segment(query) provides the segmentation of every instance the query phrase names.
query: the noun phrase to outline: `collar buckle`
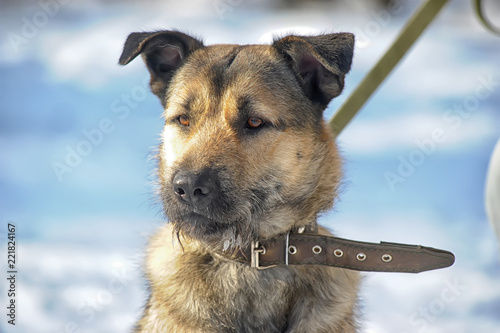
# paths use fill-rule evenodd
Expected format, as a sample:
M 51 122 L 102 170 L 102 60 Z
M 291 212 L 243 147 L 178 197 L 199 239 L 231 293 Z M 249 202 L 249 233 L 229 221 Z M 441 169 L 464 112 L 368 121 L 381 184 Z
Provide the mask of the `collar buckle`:
M 290 249 L 289 242 L 290 232 L 287 232 L 286 236 L 285 237 L 285 250 L 284 248 L 285 256 L 285 265 L 288 266 L 289 264 L 289 257 Z
M 262 267 L 264 266 L 260 266 L 260 254 L 264 255 L 266 252 L 266 248 L 258 241 L 253 241 L 251 245 L 251 267 L 259 270 L 263 270 L 277 266 L 278 265 L 273 265 Z

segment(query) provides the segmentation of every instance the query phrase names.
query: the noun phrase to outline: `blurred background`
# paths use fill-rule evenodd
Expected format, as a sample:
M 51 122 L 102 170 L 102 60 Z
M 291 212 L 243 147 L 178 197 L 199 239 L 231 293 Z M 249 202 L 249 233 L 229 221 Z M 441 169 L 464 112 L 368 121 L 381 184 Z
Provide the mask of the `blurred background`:
M 259 1 L 243 0 L 173 1 L 79 1 L 75 0 L 5 1 L 0 1 L 0 177 L 1 295 L 7 294 L 7 223 L 16 225 L 17 271 L 16 326 L 8 325 L 6 314 L 7 299 L 2 296 L 0 332 L 128 332 L 139 317 L 147 295 L 146 285 L 140 269 L 148 236 L 165 221 L 153 195 L 155 162 L 152 158 L 163 123 L 160 103 L 149 91 L 147 70 L 140 59 L 123 68 L 117 65 L 123 43 L 129 32 L 176 28 L 203 38 L 206 43 L 268 43 L 274 35 L 288 32 L 313 33 L 345 31 L 356 33 L 357 39 L 353 68 L 346 80 L 345 92 L 331 103 L 325 115 L 329 119 L 389 46 L 421 1 L 411 0 L 377 1 Z M 453 251 L 457 262 L 450 268 L 418 274 L 366 273 L 361 294 L 362 332 L 500 332 L 500 265 L 497 242 L 484 210 L 484 182 L 490 155 L 500 135 L 500 38 L 485 30 L 474 13 L 472 1 L 455 0 L 449 2 L 405 57 L 338 139 L 345 161 L 345 179 L 341 198 L 335 209 L 319 220 L 341 237 L 374 242 L 387 241 L 426 245 Z M 494 0 L 483 1 L 488 18 L 500 25 L 500 4 Z

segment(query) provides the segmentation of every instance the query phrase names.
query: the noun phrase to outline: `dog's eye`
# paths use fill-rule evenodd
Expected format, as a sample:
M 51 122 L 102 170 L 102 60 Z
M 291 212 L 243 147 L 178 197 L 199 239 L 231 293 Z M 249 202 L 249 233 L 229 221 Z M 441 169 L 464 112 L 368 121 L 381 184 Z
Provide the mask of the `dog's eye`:
M 177 118 L 177 119 L 180 124 L 184 126 L 188 126 L 190 125 L 190 121 L 189 117 L 185 115 L 182 115 Z
M 260 118 L 254 117 L 250 117 L 247 121 L 246 126 L 247 124 L 247 128 L 254 129 L 256 129 L 264 125 L 265 122 Z

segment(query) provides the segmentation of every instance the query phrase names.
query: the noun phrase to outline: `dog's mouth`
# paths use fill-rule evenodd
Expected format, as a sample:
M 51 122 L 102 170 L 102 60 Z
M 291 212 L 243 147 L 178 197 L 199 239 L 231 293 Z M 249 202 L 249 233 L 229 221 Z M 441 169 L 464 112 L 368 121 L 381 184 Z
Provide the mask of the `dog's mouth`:
M 235 196 L 227 197 L 223 193 L 219 193 L 218 197 L 213 200 L 210 204 L 200 205 L 186 204 L 173 195 L 165 195 L 163 199 L 164 205 L 165 213 L 169 221 L 173 226 L 175 231 L 187 237 L 201 241 L 205 243 L 210 247 L 215 248 L 219 250 L 239 247 L 243 245 L 250 244 L 252 240 L 256 239 L 258 234 L 258 225 L 252 222 L 253 217 L 251 204 L 240 196 Z
M 176 218 L 173 222 L 181 226 L 183 231 L 189 234 L 199 236 L 195 238 L 217 236 L 231 228 L 231 225 L 227 223 L 222 223 L 217 220 L 195 212 L 191 212 L 183 216 Z
M 210 247 L 226 248 L 234 248 L 248 245 L 253 241 L 259 239 L 261 223 L 268 212 L 281 203 L 283 199 L 280 193 L 281 186 L 269 174 L 251 187 L 235 186 L 233 179 L 237 176 L 229 177 L 227 170 L 206 169 L 196 173 L 187 173 L 183 171 L 179 171 L 173 174 L 170 182 L 162 184 L 162 198 L 166 216 L 176 231 L 187 237 L 208 243 Z
M 174 228 L 177 233 L 189 238 L 201 241 L 211 248 L 219 251 L 234 250 L 248 245 L 257 238 L 258 233 L 253 228 L 249 228 L 250 224 L 246 221 L 235 219 L 231 220 L 227 219 L 221 221 L 205 215 L 194 212 L 189 212 L 182 215 L 175 215 L 169 214 L 169 210 L 167 210 L 167 215 Z

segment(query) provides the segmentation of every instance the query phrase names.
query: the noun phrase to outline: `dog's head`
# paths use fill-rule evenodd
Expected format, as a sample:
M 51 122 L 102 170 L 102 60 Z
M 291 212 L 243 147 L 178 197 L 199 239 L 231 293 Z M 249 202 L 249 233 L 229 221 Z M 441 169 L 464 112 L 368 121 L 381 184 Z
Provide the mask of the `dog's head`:
M 125 44 L 119 64 L 126 65 L 141 53 L 151 75 L 151 89 L 159 98 L 165 110 L 165 124 L 159 154 L 159 177 L 162 199 L 167 217 L 178 232 L 217 247 L 246 245 L 249 241 L 271 237 L 297 227 L 313 223 L 319 212 L 329 208 L 334 201 L 341 174 L 341 166 L 337 151 L 323 117 L 323 112 L 332 98 L 336 97 L 343 89 L 345 75 L 350 69 L 353 54 L 354 38 L 352 34 L 343 33 L 314 36 L 288 36 L 274 41 L 273 45 L 220 45 L 204 46 L 202 41 L 176 31 L 132 33 Z

